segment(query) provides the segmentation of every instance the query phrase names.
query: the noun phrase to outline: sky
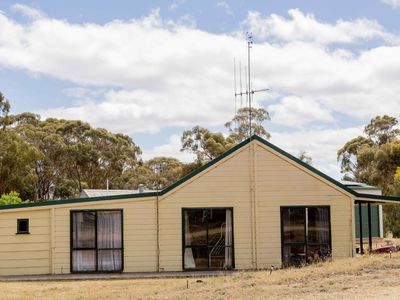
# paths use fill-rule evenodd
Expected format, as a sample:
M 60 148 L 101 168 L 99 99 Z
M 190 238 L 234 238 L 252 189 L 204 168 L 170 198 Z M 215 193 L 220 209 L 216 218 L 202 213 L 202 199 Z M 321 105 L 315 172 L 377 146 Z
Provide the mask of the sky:
M 252 50 L 252 84 L 254 89 L 270 88 L 270 92 L 255 94 L 254 106 L 266 108 L 272 119 L 263 124 L 271 134 L 271 142 L 294 155 L 306 150 L 316 168 L 337 179 L 342 177 L 336 155 L 345 142 L 363 133 L 363 127 L 376 115 L 388 114 L 398 118 L 400 109 L 400 0 L 304 1 L 269 0 L 263 1 L 175 0 L 157 1 L 99 0 L 73 1 L 16 1 L 2 0 L 0 4 L 0 91 L 10 100 L 13 114 L 28 111 L 40 114 L 43 119 L 50 117 L 85 120 L 93 126 L 130 135 L 143 152 L 142 156 L 145 160 L 155 156 L 172 156 L 184 161 L 192 161 L 193 155 L 180 152 L 180 137 L 183 131 L 198 125 L 228 134 L 224 124 L 232 118 L 235 112 L 233 61 L 245 65 L 247 48 L 245 32 L 252 32 L 254 43 Z M 236 107 L 240 107 L 240 99 L 236 98 Z

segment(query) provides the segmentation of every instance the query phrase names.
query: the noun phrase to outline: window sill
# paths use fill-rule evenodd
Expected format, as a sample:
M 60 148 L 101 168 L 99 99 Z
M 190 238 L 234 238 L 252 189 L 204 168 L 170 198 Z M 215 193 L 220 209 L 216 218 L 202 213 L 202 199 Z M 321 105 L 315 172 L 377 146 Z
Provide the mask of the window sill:
M 23 235 L 30 234 L 30 232 L 17 232 L 16 235 Z

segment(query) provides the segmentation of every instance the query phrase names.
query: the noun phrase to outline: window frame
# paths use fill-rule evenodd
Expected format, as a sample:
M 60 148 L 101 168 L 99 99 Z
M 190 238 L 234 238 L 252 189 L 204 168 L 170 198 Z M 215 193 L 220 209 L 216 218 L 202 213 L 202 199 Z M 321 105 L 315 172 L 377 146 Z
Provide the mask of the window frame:
M 22 219 L 17 219 L 17 230 L 16 234 L 30 234 L 29 222 L 29 218 L 20 218 Z M 26 225 L 27 228 L 26 231 L 24 231 L 20 230 L 20 222 L 23 222 L 21 221 L 25 221 L 27 222 Z
M 280 223 L 281 233 L 281 261 L 283 267 L 289 267 L 284 265 L 284 250 L 285 246 L 304 246 L 306 255 L 306 264 L 308 264 L 307 261 L 308 248 L 314 246 L 323 245 L 326 243 L 308 243 L 308 234 L 307 230 L 308 226 L 308 221 L 307 219 L 308 215 L 306 212 L 304 215 L 304 232 L 305 242 L 286 242 L 285 244 L 284 237 L 284 222 L 283 217 L 284 209 L 297 208 L 302 208 L 306 209 L 311 208 L 328 208 L 329 237 L 329 241 L 328 245 L 329 245 L 330 252 L 332 255 L 332 237 L 331 214 L 331 205 L 289 205 L 287 206 L 280 206 Z
M 207 247 L 207 253 L 210 246 L 208 243 L 208 221 L 207 224 L 207 245 L 202 245 L 204 244 L 199 245 L 195 244 L 190 245 L 186 245 L 186 227 L 185 212 L 190 211 L 219 210 L 231 210 L 231 215 L 232 229 L 231 227 L 232 235 L 232 246 L 223 246 L 228 247 L 232 249 L 232 266 L 227 270 L 231 270 L 235 269 L 235 251 L 234 228 L 234 207 L 183 207 L 181 210 L 181 216 L 182 220 L 181 224 L 182 228 L 182 249 L 181 253 L 182 257 L 182 271 L 193 271 L 216 270 L 223 270 L 220 268 L 216 268 L 210 267 L 210 264 L 208 260 L 208 268 L 185 268 L 185 248 L 196 248 Z
M 123 209 L 82 209 L 80 210 L 70 210 L 70 273 L 78 274 L 81 273 L 85 274 L 90 273 L 120 273 L 124 271 L 124 218 Z M 97 237 L 98 237 L 97 212 L 107 212 L 110 211 L 116 211 L 120 212 L 121 216 L 121 248 L 98 248 L 98 244 Z M 91 248 L 73 247 L 73 213 L 81 213 L 84 212 L 94 212 L 95 216 L 95 248 Z M 98 269 L 98 252 L 102 250 L 121 250 L 121 270 L 106 271 L 108 270 L 103 271 Z M 94 271 L 73 271 L 73 250 L 81 250 L 95 251 L 95 265 L 96 267 Z

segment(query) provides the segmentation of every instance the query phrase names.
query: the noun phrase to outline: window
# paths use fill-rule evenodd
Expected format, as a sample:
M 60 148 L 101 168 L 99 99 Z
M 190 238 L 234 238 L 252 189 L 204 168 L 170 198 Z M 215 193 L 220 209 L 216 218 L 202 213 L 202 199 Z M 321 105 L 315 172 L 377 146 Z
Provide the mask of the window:
M 320 207 L 281 207 L 282 245 L 282 258 L 284 266 L 299 266 L 318 261 L 324 260 L 330 256 L 331 250 L 330 208 L 325 205 Z
M 194 209 L 183 209 L 183 265 L 184 269 L 230 269 L 234 267 L 233 248 L 233 209 L 229 208 L 196 208 Z
M 17 222 L 17 234 L 29 234 L 29 219 L 18 219 Z
M 122 210 L 101 210 L 97 211 L 71 211 L 71 272 L 115 272 L 123 270 L 123 250 L 122 227 Z

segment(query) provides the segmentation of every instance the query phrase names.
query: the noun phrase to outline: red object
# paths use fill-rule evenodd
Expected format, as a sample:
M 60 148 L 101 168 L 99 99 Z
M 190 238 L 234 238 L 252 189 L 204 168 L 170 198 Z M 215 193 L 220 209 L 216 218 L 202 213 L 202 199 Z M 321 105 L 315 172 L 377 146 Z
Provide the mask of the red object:
M 396 246 L 390 245 L 392 246 L 385 246 L 377 248 L 372 250 L 371 253 L 377 254 L 378 253 L 386 253 L 397 252 L 397 250 Z

